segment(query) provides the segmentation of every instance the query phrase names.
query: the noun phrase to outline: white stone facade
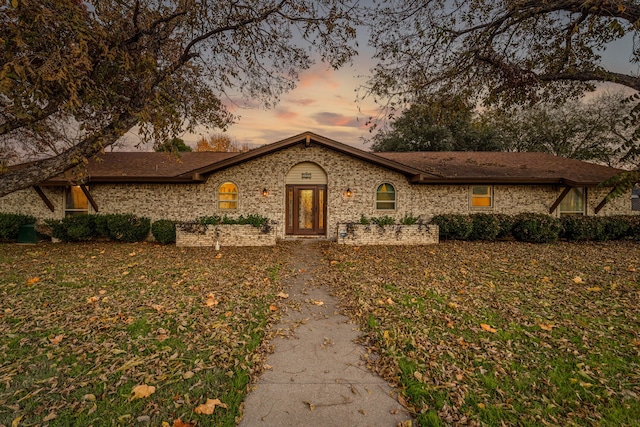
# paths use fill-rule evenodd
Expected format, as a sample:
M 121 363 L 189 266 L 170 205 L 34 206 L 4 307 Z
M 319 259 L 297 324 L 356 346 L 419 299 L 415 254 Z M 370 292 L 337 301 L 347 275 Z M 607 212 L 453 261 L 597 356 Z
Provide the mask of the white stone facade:
M 563 186 L 523 185 L 493 185 L 493 204 L 491 208 L 471 208 L 469 185 L 431 185 L 411 184 L 405 175 L 333 150 L 326 146 L 298 144 L 233 166 L 208 176 L 206 182 L 194 184 L 89 184 L 89 188 L 100 213 L 128 213 L 148 217 L 153 221 L 160 219 L 190 221 L 199 217 L 217 214 L 233 216 L 256 214 L 268 217 L 272 221 L 276 238 L 285 238 L 285 178 L 292 167 L 301 162 L 313 162 L 323 169 L 327 178 L 327 193 L 326 238 L 334 240 L 338 239 L 338 224 L 358 222 L 362 214 L 368 217 L 391 216 L 398 222 L 407 213 L 427 221 L 435 214 L 487 212 L 511 214 L 526 212 L 549 213 L 549 208 L 562 192 Z M 44 192 L 56 209 L 52 213 L 33 189 L 29 188 L 0 198 L 0 212 L 32 214 L 40 220 L 51 218 L 64 218 L 64 190 L 59 187 L 43 187 Z M 220 210 L 217 204 L 218 187 L 229 180 L 238 186 L 238 208 L 231 210 Z M 393 184 L 396 191 L 396 208 L 392 210 L 377 210 L 375 204 L 376 187 L 385 182 Z M 598 216 L 638 214 L 631 210 L 631 197 L 620 197 L 606 204 Z M 588 188 L 586 214 L 591 215 L 610 189 L 606 188 Z M 345 193 L 348 188 L 351 193 L 350 197 Z M 90 206 L 89 213 L 94 213 Z
M 251 225 L 238 225 L 220 224 L 218 225 L 194 226 L 188 225 L 183 227 L 179 225 L 176 228 L 176 245 L 180 247 L 215 247 L 217 243 L 218 247 L 240 246 L 272 246 L 276 244 L 276 238 L 275 229 L 255 227 Z
M 368 225 L 348 223 L 338 225 L 337 243 L 348 245 L 416 245 L 437 244 L 439 241 L 439 227 L 436 225 L 400 225 L 402 224 L 380 226 L 375 224 Z

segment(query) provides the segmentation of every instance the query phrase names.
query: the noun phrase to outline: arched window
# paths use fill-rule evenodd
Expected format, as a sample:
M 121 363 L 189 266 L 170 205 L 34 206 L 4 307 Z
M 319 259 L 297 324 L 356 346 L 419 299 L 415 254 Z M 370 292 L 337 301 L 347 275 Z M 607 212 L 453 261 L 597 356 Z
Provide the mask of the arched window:
M 396 206 L 396 194 L 394 186 L 388 183 L 384 183 L 379 185 L 376 191 L 376 209 L 383 210 L 395 210 Z
M 218 197 L 218 208 L 224 210 L 237 209 L 238 205 L 238 187 L 234 183 L 230 182 L 226 182 L 219 186 Z

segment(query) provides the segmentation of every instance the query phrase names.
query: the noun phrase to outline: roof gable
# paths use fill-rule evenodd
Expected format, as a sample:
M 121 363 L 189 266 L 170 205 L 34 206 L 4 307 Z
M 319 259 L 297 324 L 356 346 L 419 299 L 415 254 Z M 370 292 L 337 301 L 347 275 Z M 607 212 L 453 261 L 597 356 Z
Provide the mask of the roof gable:
M 403 152 L 371 153 L 307 131 L 295 136 L 242 153 L 204 152 L 189 152 L 176 154 L 149 152 L 112 152 L 100 154 L 91 159 L 80 174 L 68 171 L 47 181 L 42 185 L 65 185 L 73 181 L 96 182 L 195 183 L 204 181 L 207 175 L 223 170 L 248 161 L 299 145 L 306 146 L 320 146 L 346 155 L 405 175 L 410 182 L 416 184 L 538 184 L 581 186 L 595 186 L 622 172 L 622 170 L 543 153 L 523 152 Z
M 426 171 L 414 168 L 406 164 L 400 163 L 392 159 L 385 158 L 330 139 L 311 132 L 305 132 L 298 135 L 239 154 L 234 157 L 188 172 L 195 177 L 208 174 L 231 167 L 238 164 L 301 144 L 306 146 L 319 145 L 350 156 L 403 174 L 409 177 L 427 173 L 433 175 Z

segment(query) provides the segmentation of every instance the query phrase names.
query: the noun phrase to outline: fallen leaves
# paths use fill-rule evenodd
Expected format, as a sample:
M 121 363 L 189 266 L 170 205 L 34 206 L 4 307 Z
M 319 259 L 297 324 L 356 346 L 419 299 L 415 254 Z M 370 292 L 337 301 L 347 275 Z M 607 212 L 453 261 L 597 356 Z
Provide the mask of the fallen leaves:
M 539 323 L 538 326 L 543 330 L 548 331 L 552 331 L 555 326 L 553 323 Z
M 64 335 L 57 335 L 57 336 L 50 338 L 49 337 L 49 341 L 52 343 L 50 344 L 56 345 L 60 344 L 64 337 Z
M 480 324 L 480 327 L 485 331 L 492 333 L 496 333 L 498 331 L 490 326 L 491 325 L 486 324 L 482 323 L 484 324 Z
M 27 279 L 27 285 L 30 286 L 31 286 L 39 282 L 41 280 L 37 277 L 34 277 Z
M 195 412 L 198 414 L 202 414 L 209 415 L 213 414 L 216 407 L 220 407 L 226 409 L 229 407 L 218 399 L 209 399 L 209 397 L 205 403 L 200 405 L 195 408 Z
M 213 293 L 209 293 L 207 296 L 205 303 L 206 306 L 209 307 L 213 307 L 218 305 L 220 303 L 219 302 L 216 298 L 215 300 L 215 296 Z
M 156 387 L 154 386 L 149 386 L 145 384 L 140 384 L 142 385 L 137 385 L 133 387 L 132 392 L 131 390 L 132 399 L 146 398 L 148 397 L 156 391 Z
M 445 425 L 475 425 L 474 420 L 483 419 L 482 411 L 496 408 L 494 424 L 568 425 L 587 414 L 610 412 L 611 408 L 636 403 L 623 402 L 623 390 L 630 388 L 623 379 L 635 370 L 633 360 L 640 347 L 636 319 L 640 318 L 638 281 L 628 266 L 637 264 L 638 248 L 632 242 L 611 242 L 585 245 L 559 243 L 545 247 L 512 243 L 442 242 L 436 254 L 428 255 L 414 247 L 363 247 L 356 253 L 340 246 L 324 247 L 327 267 L 324 271 L 346 310 L 359 324 L 370 353 L 381 355 L 366 362 L 390 381 L 400 381 L 407 407 L 419 414 L 431 410 Z M 329 268 L 330 259 L 350 259 L 358 270 Z M 580 363 L 590 359 L 587 354 L 598 354 L 602 364 L 593 361 L 580 367 Z M 553 417 L 529 408 L 553 407 Z M 599 421 L 615 424 L 616 420 L 605 415 Z M 516 406 L 522 408 L 516 416 L 508 413 Z M 469 396 L 477 398 L 470 409 Z M 527 385 L 519 389 L 514 384 Z M 579 379 L 568 381 L 572 375 Z M 634 372 L 634 381 L 640 379 Z

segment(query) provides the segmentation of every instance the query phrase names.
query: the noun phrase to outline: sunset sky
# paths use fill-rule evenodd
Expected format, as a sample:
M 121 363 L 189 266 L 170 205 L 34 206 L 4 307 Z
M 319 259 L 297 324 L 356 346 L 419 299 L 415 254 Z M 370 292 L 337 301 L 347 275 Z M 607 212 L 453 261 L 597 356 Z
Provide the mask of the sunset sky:
M 319 62 L 300 74 L 300 81 L 294 90 L 282 96 L 280 102 L 275 108 L 267 110 L 257 105 L 235 103 L 229 99 L 225 104 L 239 119 L 226 132 L 234 142 L 258 145 L 272 143 L 306 131 L 311 131 L 326 137 L 363 149 L 369 148 L 363 143 L 363 139 L 372 137 L 366 125 L 367 120 L 377 113 L 376 106 L 370 98 L 358 101 L 358 87 L 364 83 L 373 65 L 372 52 L 366 45 L 366 34 L 359 34 L 359 54 L 350 65 L 346 65 L 335 72 L 329 65 Z M 627 37 L 610 46 L 603 56 L 603 62 L 610 69 L 627 73 L 639 71 L 638 65 L 628 63 L 633 47 L 632 37 Z M 195 134 L 186 134 L 181 137 L 194 148 L 201 135 Z M 613 84 L 602 87 L 607 90 L 618 90 L 622 87 Z M 591 98 L 594 94 L 588 94 L 585 98 Z

